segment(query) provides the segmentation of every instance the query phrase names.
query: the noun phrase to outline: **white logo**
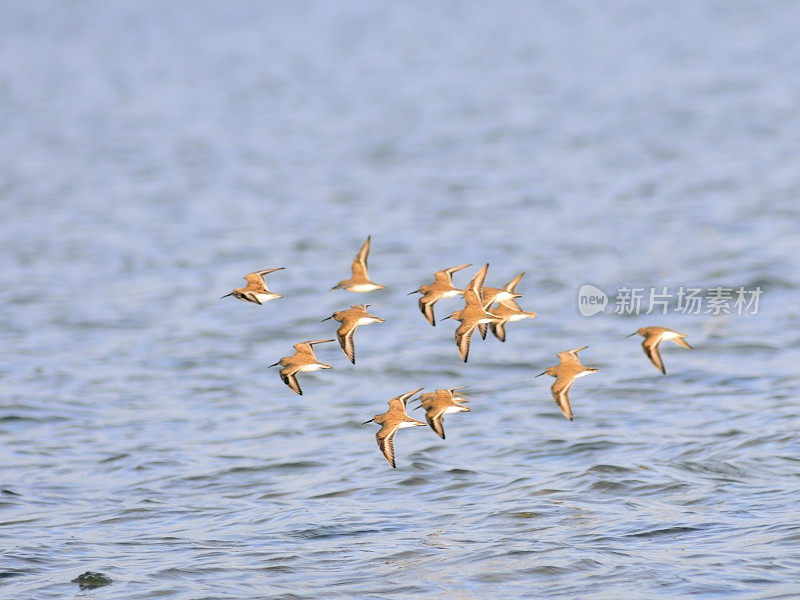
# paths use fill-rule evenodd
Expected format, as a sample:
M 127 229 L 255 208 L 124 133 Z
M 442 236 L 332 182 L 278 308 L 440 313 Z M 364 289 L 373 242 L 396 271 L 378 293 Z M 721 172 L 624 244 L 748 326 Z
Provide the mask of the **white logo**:
M 581 315 L 587 317 L 592 316 L 600 312 L 604 311 L 608 303 L 608 296 L 604 291 L 593 285 L 589 284 L 583 284 L 578 292 L 578 309 Z

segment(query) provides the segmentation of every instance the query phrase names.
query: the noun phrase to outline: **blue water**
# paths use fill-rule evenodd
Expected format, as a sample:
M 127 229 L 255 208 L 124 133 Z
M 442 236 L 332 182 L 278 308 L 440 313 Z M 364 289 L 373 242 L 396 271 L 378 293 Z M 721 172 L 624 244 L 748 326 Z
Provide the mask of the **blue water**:
M 791 2 L 557 3 L 205 3 L 5 2 L 0 5 L 0 478 L 0 598 L 209 599 L 375 597 L 408 598 L 795 598 L 800 596 L 800 437 L 798 355 L 800 344 L 800 36 L 800 10 Z M 540 316 L 508 326 L 508 342 L 474 340 L 468 365 L 459 361 L 450 320 L 430 328 L 407 293 L 430 280 L 433 270 L 473 262 L 455 281 L 462 285 L 482 263 L 491 262 L 488 283 L 499 286 L 524 269 L 520 303 Z M 760 287 L 764 292 L 755 315 L 617 315 L 610 309 L 589 319 L 578 314 L 577 289 L 588 282 L 610 292 L 620 287 Z M 469 385 L 472 411 L 445 417 L 446 441 L 421 427 L 397 433 L 397 471 L 378 453 L 370 418 L 402 391 Z M 288 354 L 296 341 L 334 336 L 336 323 L 319 320 L 352 303 L 365 301 L 387 322 L 358 330 L 354 367 L 335 344 L 317 346 L 318 357 L 335 369 L 300 376 L 304 396 L 293 395 L 267 365 Z M 564 420 L 550 397 L 548 377 L 533 379 L 561 351 L 583 345 L 582 360 L 600 371 L 577 382 L 571 392 L 575 422 Z M 694 351 L 664 346 L 665 377 L 654 369 L 629 333 L 644 325 L 667 325 L 687 334 Z M 370 274 L 388 290 L 367 295 L 331 291 L 367 234 L 373 235 Z M 284 298 L 259 306 L 220 298 L 252 270 L 280 266 L 269 282 Z M 83 592 L 71 580 L 90 569 L 115 580 L 105 587 Z M 436 305 L 439 319 L 461 305 L 456 298 Z

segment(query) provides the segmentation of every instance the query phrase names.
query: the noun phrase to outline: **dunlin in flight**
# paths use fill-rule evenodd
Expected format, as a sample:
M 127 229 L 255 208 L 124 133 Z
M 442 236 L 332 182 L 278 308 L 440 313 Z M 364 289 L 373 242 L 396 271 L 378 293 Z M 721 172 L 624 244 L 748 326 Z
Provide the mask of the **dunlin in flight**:
M 388 400 L 389 411 L 375 416 L 362 424 L 373 422 L 382 425 L 376 434 L 377 445 L 391 466 L 396 469 L 393 439 L 398 429 L 417 426 L 426 426 L 424 423 L 409 416 L 406 411 L 406 406 L 409 399 L 424 388 L 420 388 Z
M 666 340 L 672 341 L 683 348 L 693 349 L 684 339 L 687 335 L 662 327 L 641 327 L 627 338 L 637 334 L 644 336 L 642 347 L 646 355 L 656 367 L 664 374 L 667 374 L 660 354 L 659 345 L 661 341 Z
M 501 320 L 490 324 L 491 329 L 496 338 L 502 342 L 506 341 L 505 324 L 517 321 L 528 318 L 535 318 L 538 314 L 535 312 L 522 310 L 514 299 L 502 302 L 495 306 L 489 309 L 494 315 L 498 316 Z
M 464 387 L 437 390 L 432 393 L 422 394 L 419 398 L 421 405 L 415 408 L 424 408 L 426 411 L 426 420 L 435 433 L 445 440 L 445 434 L 443 426 L 443 418 L 445 414 L 470 411 L 469 407 L 462 405 L 469 400 L 460 395 L 454 393 Z
M 342 289 L 353 292 L 368 292 L 384 288 L 385 286 L 376 284 L 369 279 L 367 268 L 368 258 L 371 242 L 371 236 L 368 236 L 355 258 L 351 266 L 352 276 L 350 279 L 340 281 L 331 290 Z
M 573 415 L 569 399 L 568 393 L 576 378 L 581 377 L 596 372 L 598 369 L 581 365 L 577 353 L 589 346 L 585 346 L 557 354 L 561 362 L 558 365 L 550 367 L 535 377 L 547 374 L 557 378 L 551 387 L 552 395 L 556 403 L 565 417 L 572 421 Z
M 355 364 L 354 335 L 358 326 L 384 322 L 384 319 L 375 316 L 367 313 L 366 310 L 369 304 L 363 304 L 361 305 L 352 305 L 349 309 L 338 311 L 329 317 L 323 320 L 323 322 L 331 319 L 338 321 L 342 324 L 337 331 L 338 340 L 345 354 L 352 363 Z
M 431 325 L 435 325 L 434 306 L 440 299 L 448 298 L 463 294 L 463 291 L 453 286 L 452 277 L 453 273 L 471 266 L 471 264 L 466 264 L 437 271 L 434 275 L 434 282 L 429 285 L 423 285 L 408 295 L 419 293 L 424 294 L 419 300 L 419 307 L 422 313 Z
M 454 333 L 459 352 L 464 362 L 467 362 L 472 334 L 479 324 L 495 322 L 501 320 L 486 310 L 487 305 L 483 302 L 480 291 L 488 270 L 488 262 L 473 278 L 465 289 L 464 294 L 465 306 L 462 310 L 454 312 L 444 319 L 451 318 L 458 320 L 460 324 Z
M 278 362 L 268 366 L 273 367 L 279 364 L 284 367 L 280 370 L 280 375 L 283 381 L 291 390 L 300 395 L 303 394 L 296 377 L 297 373 L 302 372 L 314 371 L 324 369 L 331 369 L 332 366 L 318 361 L 313 351 L 312 346 L 319 343 L 331 342 L 334 339 L 325 339 L 301 342 L 294 345 L 295 353 L 291 356 L 281 358 Z
M 516 293 L 516 287 L 524 276 L 526 272 L 522 272 L 508 283 L 502 288 L 484 287 L 480 290 L 485 305 L 489 306 L 493 303 L 505 304 L 511 306 L 509 303 L 515 299 L 521 297 L 521 294 Z M 479 324 L 478 330 L 482 338 L 485 339 L 487 332 L 487 324 Z M 493 309 L 489 309 L 493 314 L 497 314 Z
M 270 273 L 285 269 L 283 267 L 258 271 L 248 274 L 244 278 L 247 284 L 245 287 L 232 290 L 232 291 L 221 298 L 233 296 L 241 300 L 258 304 L 262 304 L 269 300 L 281 298 L 281 294 L 274 293 L 269 291 L 266 285 L 265 276 Z
M 483 287 L 481 291 L 484 302 L 489 303 L 497 302 L 500 303 L 517 298 L 521 297 L 521 294 L 516 293 L 516 288 L 526 273 L 522 272 L 508 283 L 503 288 Z

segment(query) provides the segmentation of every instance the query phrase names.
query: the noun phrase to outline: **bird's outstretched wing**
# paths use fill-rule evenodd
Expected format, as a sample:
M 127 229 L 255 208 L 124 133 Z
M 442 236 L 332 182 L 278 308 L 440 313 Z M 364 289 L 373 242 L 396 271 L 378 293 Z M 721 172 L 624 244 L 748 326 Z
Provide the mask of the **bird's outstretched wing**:
M 367 270 L 369 253 L 371 244 L 371 236 L 368 237 L 357 254 L 351 268 L 353 279 L 368 278 Z
M 661 341 L 661 337 L 648 337 L 642 343 L 642 347 L 646 355 L 650 360 L 662 374 L 666 374 L 665 368 L 660 354 L 659 345 Z
M 435 326 L 434 304 L 435 304 L 437 300 L 426 300 L 427 296 L 421 296 L 418 302 L 419 306 L 422 313 L 425 317 L 428 322 L 433 326 Z
M 568 394 L 569 390 L 574 382 L 574 378 L 558 377 L 551 387 L 552 395 L 557 405 L 565 417 L 571 421 L 573 420 L 573 415 Z
M 588 347 L 589 346 L 585 346 L 562 352 L 557 354 L 562 364 L 571 365 L 579 365 L 580 363 L 577 353 L 578 352 Z
M 512 293 L 516 293 L 516 288 L 520 282 L 525 275 L 524 271 L 514 278 L 505 286 L 505 290 Z
M 683 338 L 675 338 L 671 340 L 678 345 L 684 348 L 689 349 L 693 349 L 693 347 L 686 342 Z
M 294 392 L 299 395 L 303 394 L 296 377 L 297 370 L 293 369 L 283 369 L 279 372 L 284 383 Z
M 378 446 L 389 464 L 394 468 L 396 468 L 394 447 L 394 437 L 397 431 L 398 427 L 396 426 L 390 428 L 383 426 L 376 434 L 376 438 Z
M 354 335 L 356 329 L 355 320 L 350 324 L 346 320 L 337 331 L 337 336 L 339 343 L 348 359 L 355 365 Z
M 501 342 L 505 342 L 506 338 L 505 327 L 505 322 L 501 321 L 496 323 L 492 323 L 491 326 L 492 331 L 496 338 L 500 340 Z
M 466 306 L 484 305 L 481 292 L 489 266 L 488 262 L 472 279 L 464 290 L 464 295 Z
M 440 438 L 445 439 L 445 433 L 443 427 L 443 418 L 445 409 L 439 409 L 441 410 L 428 412 L 426 415 L 426 419 L 429 425 Z
M 467 267 L 471 266 L 471 263 L 467 264 L 461 265 L 438 271 L 434 274 L 434 278 L 435 282 L 441 285 L 452 285 L 452 277 L 454 273 Z
M 463 361 L 466 363 L 468 359 L 470 345 L 472 334 L 474 333 L 475 327 L 474 326 L 464 331 L 460 331 L 461 327 L 456 330 L 455 337 L 459 352 Z
M 417 388 L 417 389 L 407 392 L 401 395 L 396 397 L 402 404 L 404 408 L 405 408 L 409 399 L 417 393 L 423 390 L 425 388 Z

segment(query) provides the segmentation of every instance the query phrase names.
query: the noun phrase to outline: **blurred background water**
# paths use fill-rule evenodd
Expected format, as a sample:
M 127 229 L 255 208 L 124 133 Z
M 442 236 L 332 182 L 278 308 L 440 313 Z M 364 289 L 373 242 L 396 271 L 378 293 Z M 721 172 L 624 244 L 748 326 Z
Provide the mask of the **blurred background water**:
M 11 598 L 264 598 L 361 597 L 428 598 L 795 598 L 800 594 L 798 308 L 800 236 L 800 12 L 794 2 L 423 3 L 5 2 L 0 5 L 0 343 L 0 549 L 0 596 Z M 471 261 L 459 284 L 487 260 L 493 286 L 524 270 L 522 305 L 540 317 L 508 326 L 508 342 L 474 340 L 468 365 L 459 362 L 450 320 L 430 328 L 407 293 L 429 280 L 434 270 Z M 610 291 L 620 286 L 762 287 L 758 315 L 636 315 L 579 315 L 575 294 L 585 282 Z M 399 392 L 471 385 L 472 413 L 447 416 L 447 441 L 422 428 L 398 433 L 396 472 L 380 456 L 369 419 Z M 268 366 L 301 340 L 333 336 L 336 323 L 318 321 L 352 302 L 365 301 L 387 322 L 358 330 L 356 367 L 332 344 L 316 347 L 334 370 L 300 376 L 305 396 L 294 396 Z M 572 388 L 575 422 L 565 421 L 550 398 L 549 378 L 533 379 L 562 350 L 587 344 L 582 361 L 600 370 Z M 664 348 L 667 377 L 649 365 L 632 330 L 657 323 L 684 331 L 696 349 Z M 367 234 L 372 234 L 371 276 L 389 289 L 369 295 L 331 291 Z M 279 266 L 269 285 L 286 297 L 262 306 L 221 299 L 248 271 Z M 115 583 L 83 593 L 70 580 L 86 570 L 104 571 Z M 440 318 L 460 305 L 448 299 L 436 306 Z

